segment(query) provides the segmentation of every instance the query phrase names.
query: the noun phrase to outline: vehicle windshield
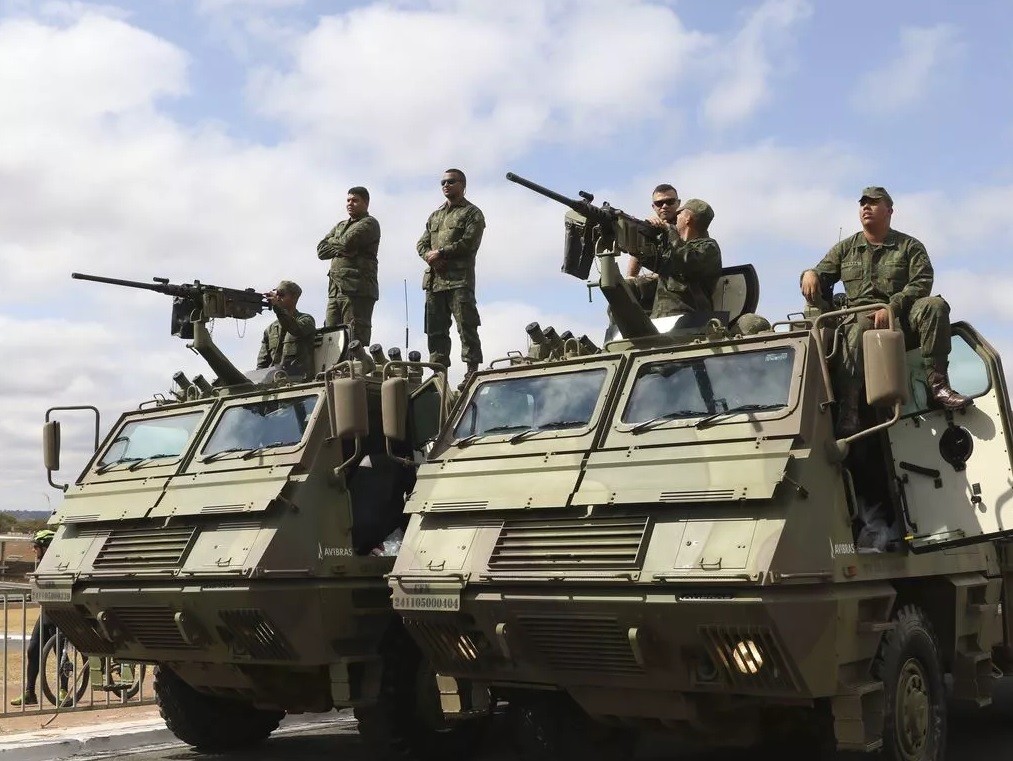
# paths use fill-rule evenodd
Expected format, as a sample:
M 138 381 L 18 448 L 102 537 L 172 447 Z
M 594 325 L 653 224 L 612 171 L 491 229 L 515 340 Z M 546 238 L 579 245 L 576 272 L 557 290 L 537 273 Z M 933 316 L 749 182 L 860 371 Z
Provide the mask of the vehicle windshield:
M 318 394 L 274 400 L 258 400 L 225 409 L 202 452 L 204 459 L 229 452 L 247 452 L 297 444 L 301 441 L 318 400 Z
M 522 376 L 484 382 L 476 389 L 453 433 L 456 439 L 503 433 L 584 427 L 588 424 L 597 404 L 606 375 L 606 368 L 595 368 L 581 371 L 534 376 Z
M 786 407 L 789 399 L 795 350 L 783 347 L 772 350 L 733 353 L 647 363 L 639 368 L 628 402 L 620 420 L 639 429 L 666 420 L 715 416 L 710 422 L 724 422 L 723 413 L 754 412 Z M 729 414 L 729 421 L 736 419 Z
M 205 410 L 201 409 L 176 415 L 137 419 L 127 422 L 120 430 L 97 464 L 98 472 L 102 473 L 121 463 L 142 463 L 147 460 L 177 457 L 181 455 L 197 426 L 205 414 Z

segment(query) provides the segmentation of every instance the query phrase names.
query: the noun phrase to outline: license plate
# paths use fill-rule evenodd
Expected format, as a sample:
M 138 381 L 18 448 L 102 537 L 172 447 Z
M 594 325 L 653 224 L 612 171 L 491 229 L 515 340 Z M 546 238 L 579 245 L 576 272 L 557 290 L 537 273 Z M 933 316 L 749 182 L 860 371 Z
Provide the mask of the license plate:
M 460 611 L 460 593 L 446 593 L 442 594 L 432 593 L 421 593 L 413 594 L 395 590 L 392 597 L 394 610 L 423 611 Z
M 33 602 L 71 602 L 71 589 L 66 587 L 52 588 L 32 587 L 31 594 Z

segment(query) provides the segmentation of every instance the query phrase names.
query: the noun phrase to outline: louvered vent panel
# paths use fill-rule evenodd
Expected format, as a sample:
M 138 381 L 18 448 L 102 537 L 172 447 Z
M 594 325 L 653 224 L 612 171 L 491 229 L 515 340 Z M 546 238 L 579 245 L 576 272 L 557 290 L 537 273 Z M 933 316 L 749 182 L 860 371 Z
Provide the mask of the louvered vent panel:
M 526 520 L 508 521 L 504 523 L 489 561 L 489 568 L 495 570 L 592 570 L 635 569 L 639 567 L 648 521 L 647 517 L 619 517 L 585 521 L 565 520 Z
M 295 654 L 290 644 L 270 618 L 258 609 L 235 609 L 220 611 L 219 617 L 235 638 L 235 646 L 257 660 L 295 660 Z
M 81 652 L 97 655 L 110 655 L 113 651 L 113 645 L 103 637 L 97 628 L 97 624 L 83 616 L 78 610 L 70 608 L 62 608 L 45 611 L 45 621 L 52 624 Z
M 197 528 L 192 526 L 139 529 L 117 529 L 110 533 L 94 562 L 94 567 L 98 569 L 111 569 L 136 570 L 158 568 L 174 568 L 179 567 L 187 550 L 190 546 Z
M 541 658 L 550 666 L 561 670 L 616 674 L 639 674 L 643 670 L 637 663 L 631 648 L 627 631 L 619 625 L 616 619 L 605 617 L 567 617 L 524 615 L 519 617 L 523 635 Z
M 658 496 L 659 501 L 669 503 L 730 501 L 745 498 L 745 489 L 724 489 L 722 490 L 707 490 L 673 491 L 663 492 Z
M 121 623 L 130 636 L 149 649 L 186 650 L 195 647 L 184 640 L 174 620 L 174 611 L 168 608 L 154 607 L 123 607 L 113 609 L 112 612 L 117 622 Z

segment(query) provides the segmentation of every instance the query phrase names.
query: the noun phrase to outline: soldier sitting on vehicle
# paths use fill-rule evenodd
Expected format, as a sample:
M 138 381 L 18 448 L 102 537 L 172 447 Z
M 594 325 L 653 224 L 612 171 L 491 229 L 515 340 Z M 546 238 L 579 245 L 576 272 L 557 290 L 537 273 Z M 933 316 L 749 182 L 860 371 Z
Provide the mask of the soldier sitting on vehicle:
M 950 410 L 965 407 L 971 400 L 951 389 L 947 373 L 950 338 L 949 306 L 940 296 L 930 296 L 934 271 L 921 241 L 890 227 L 894 201 L 882 186 L 871 186 L 864 189 L 859 200 L 862 230 L 833 246 L 818 265 L 802 273 L 801 290 L 809 306 L 828 310 L 833 286 L 838 280 L 843 281 L 849 307 L 888 302 L 888 306 L 861 317 L 844 326 L 844 347 L 835 365 L 835 389 L 839 399 L 837 428 L 843 437 L 859 430 L 859 399 L 864 377 L 861 350 L 862 335 L 866 329 L 888 327 L 890 309 L 904 332 L 908 350 L 920 345 L 931 402 Z
M 303 289 L 291 280 L 282 280 L 276 289 L 264 295 L 272 306 L 277 319 L 265 329 L 257 362 L 257 368 L 280 367 L 290 376 L 305 376 L 313 367 L 313 343 L 316 326 L 312 315 L 300 312 L 296 308 Z
M 714 217 L 714 211 L 708 203 L 699 199 L 690 199 L 677 206 L 674 225 L 658 218 L 649 221 L 668 230 L 668 240 L 655 250 L 641 252 L 638 258 L 639 263 L 658 274 L 659 278 L 651 316 L 657 318 L 699 311 L 712 311 L 711 297 L 722 269 L 720 246 L 709 235 L 709 226 Z

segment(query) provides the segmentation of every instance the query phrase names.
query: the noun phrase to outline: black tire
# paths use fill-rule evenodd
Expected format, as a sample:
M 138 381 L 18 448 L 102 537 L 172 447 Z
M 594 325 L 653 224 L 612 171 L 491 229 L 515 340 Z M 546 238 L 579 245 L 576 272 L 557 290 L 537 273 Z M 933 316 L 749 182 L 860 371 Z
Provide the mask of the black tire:
M 89 664 L 86 656 L 61 634 L 57 633 L 50 637 L 44 645 L 41 653 L 42 667 L 40 673 L 40 681 L 43 694 L 50 703 L 56 706 L 59 702 L 56 684 L 61 681 L 60 676 L 66 680 L 68 695 L 60 707 L 66 707 L 80 702 L 89 685 Z
M 595 722 L 567 695 L 560 693 L 537 694 L 514 700 L 508 705 L 511 724 L 519 756 L 524 761 L 608 761 L 633 758 L 637 736 L 630 730 L 612 727 Z
M 380 692 L 376 704 L 354 708 L 359 733 L 370 753 L 370 758 L 382 761 L 432 761 L 470 757 L 487 729 L 488 721 L 483 718 L 449 723 L 442 715 L 434 671 L 403 627 L 398 622 L 389 629 L 381 646 L 381 655 L 383 659 Z
M 154 692 L 161 716 L 169 729 L 177 738 L 201 751 L 222 753 L 250 747 L 266 739 L 278 726 L 285 712 L 258 709 L 248 704 L 198 692 L 165 666 L 157 666 L 154 675 Z
M 940 761 L 944 758 L 947 732 L 947 717 L 943 673 L 938 642 L 927 616 L 916 606 L 906 606 L 895 615 L 896 627 L 886 635 L 873 667 L 873 674 L 884 684 L 884 704 L 883 757 L 892 761 Z

